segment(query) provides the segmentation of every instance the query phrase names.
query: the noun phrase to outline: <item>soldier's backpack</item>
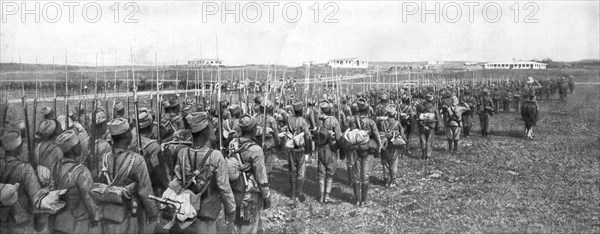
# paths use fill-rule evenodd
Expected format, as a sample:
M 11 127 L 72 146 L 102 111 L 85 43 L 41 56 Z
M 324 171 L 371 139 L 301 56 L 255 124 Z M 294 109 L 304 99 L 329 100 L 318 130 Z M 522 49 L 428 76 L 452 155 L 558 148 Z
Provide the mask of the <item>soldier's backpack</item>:
M 108 171 L 108 157 L 113 152 L 109 152 L 103 155 L 102 164 L 102 174 L 106 177 L 108 184 L 102 183 L 93 183 L 90 190 L 90 196 L 99 206 L 102 212 L 109 215 L 104 215 L 103 219 L 120 223 L 124 221 L 127 216 L 129 209 L 134 213 L 136 204 L 132 201 L 133 195 L 133 191 L 136 185 L 135 182 L 125 186 L 118 186 L 114 184 L 122 184 L 128 178 L 135 163 L 135 158 L 129 152 L 125 152 L 125 161 L 112 178 Z M 117 165 L 113 165 L 115 168 Z
M 293 129 L 289 124 L 287 125 L 289 133 L 291 133 L 291 135 L 287 135 L 286 143 L 285 144 L 285 148 L 291 150 L 296 151 L 300 151 L 304 150 L 305 142 L 304 135 L 305 133 L 300 131 L 300 127 L 299 125 L 300 117 L 296 118 L 296 129 Z
M 361 151 L 365 151 L 369 149 L 369 145 L 370 139 L 369 132 L 366 130 L 364 130 L 364 124 L 362 120 L 362 119 L 357 116 L 355 116 L 355 120 L 358 128 L 353 130 L 347 130 L 344 134 L 344 136 L 345 140 L 355 147 L 356 149 Z
M 405 112 L 410 111 L 411 106 L 407 105 L 399 112 L 399 118 L 400 122 L 405 123 L 409 123 L 410 121 L 410 114 Z
M 242 201 L 240 207 L 240 223 L 249 224 L 254 220 L 257 214 L 257 209 L 260 191 L 258 182 L 256 181 L 254 173 L 252 170 L 252 166 L 250 162 L 244 162 L 241 154 L 253 146 L 257 146 L 257 144 L 251 141 L 247 141 L 240 144 L 239 138 L 232 140 L 230 155 L 228 160 L 237 160 L 241 166 L 238 168 L 229 168 L 230 171 L 235 170 L 239 173 L 236 180 L 230 182 L 232 190 L 236 192 L 243 192 Z

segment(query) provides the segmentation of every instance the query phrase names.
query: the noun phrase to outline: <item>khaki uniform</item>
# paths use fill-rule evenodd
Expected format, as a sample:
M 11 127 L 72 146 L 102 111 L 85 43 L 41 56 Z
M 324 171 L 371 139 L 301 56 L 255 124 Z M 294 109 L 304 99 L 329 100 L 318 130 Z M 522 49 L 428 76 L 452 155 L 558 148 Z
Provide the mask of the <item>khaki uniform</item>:
M 51 224 L 53 231 L 59 231 L 65 233 L 100 233 L 100 226 L 92 227 L 91 225 L 92 221 L 98 218 L 99 212 L 98 207 L 91 198 L 89 194 L 93 181 L 90 171 L 76 160 L 67 158 L 61 158 L 53 167 L 53 171 L 52 176 L 54 177 L 56 189 L 69 189 L 65 195 L 66 208 L 59 213 L 51 216 L 52 224 Z
M 247 171 L 243 172 L 246 176 L 248 183 L 255 186 L 258 185 L 258 189 L 247 189 L 241 175 L 237 180 L 232 182 L 231 184 L 235 199 L 236 205 L 236 219 L 235 221 L 236 227 L 239 233 L 256 233 L 260 230 L 261 222 L 261 211 L 263 207 L 263 198 L 269 196 L 269 183 L 265 165 L 263 152 L 259 145 L 253 143 L 251 139 L 243 137 L 238 139 L 242 150 L 240 152 L 240 158 L 243 164 L 249 163 L 252 167 Z M 254 212 L 254 219 L 245 222 L 241 217 L 241 213 L 244 200 L 256 204 Z M 251 193 L 250 195 L 245 193 Z
M 18 202 L 12 206 L 0 208 L 0 233 L 37 233 L 34 229 L 34 217 L 33 213 L 34 209 L 33 205 L 41 198 L 38 194 L 41 188 L 34 170 L 31 165 L 20 160 L 13 156 L 5 156 L 0 162 L 1 183 L 8 184 L 20 183 L 18 191 Z
M 138 206 L 136 215 L 132 214 L 131 206 L 125 211 L 127 212 L 125 220 L 121 223 L 105 220 L 102 221 L 102 233 L 136 233 L 140 231 L 150 230 L 154 230 L 156 223 L 148 223 L 148 221 L 156 219 L 157 213 L 157 207 L 155 202 L 147 197 L 153 194 L 152 187 L 145 160 L 142 156 L 136 153 L 125 151 L 121 149 L 113 149 L 112 153 L 106 155 L 107 158 L 105 166 L 110 177 L 114 178 L 116 172 L 121 168 L 127 166 L 126 163 L 131 156 L 134 160 L 133 167 L 127 177 L 121 181 L 113 183 L 114 186 L 125 187 L 135 182 L 136 185 L 131 192 L 134 201 L 138 201 Z M 101 176 L 101 182 L 107 183 L 106 178 Z M 112 215 L 104 212 L 102 216 Z
M 210 173 L 210 181 L 206 190 L 201 197 L 200 211 L 195 222 L 183 231 L 186 233 L 217 233 L 216 221 L 224 207 L 226 213 L 235 212 L 236 207 L 233 193 L 231 189 L 227 172 L 227 164 L 221 153 L 215 150 L 209 155 L 207 155 L 209 148 L 203 147 L 199 149 L 188 148 L 180 150 L 177 157 L 177 162 L 174 169 L 179 181 L 183 178 L 190 179 L 192 174 L 197 170 Z M 201 188 L 197 188 L 193 185 L 188 189 L 197 194 Z M 205 157 L 209 157 L 203 165 L 200 165 Z
M 333 177 L 339 165 L 339 156 L 337 150 L 337 143 L 342 137 L 341 126 L 337 119 L 333 116 L 324 116 L 319 119 L 318 126 L 326 129 L 332 133 L 329 144 L 322 146 L 318 146 L 318 178 L 320 189 L 321 196 L 324 196 L 324 194 L 330 194 L 333 183 Z
M 421 120 L 418 121 L 419 137 L 422 154 L 422 159 L 428 159 L 431 155 L 431 146 L 432 146 L 435 134 L 435 130 L 434 129 L 436 125 L 439 125 L 440 118 L 440 114 L 437 108 L 431 103 L 428 102 L 421 105 L 417 108 L 417 115 L 420 115 L 422 113 L 434 113 L 436 120 L 433 122 L 425 122 Z

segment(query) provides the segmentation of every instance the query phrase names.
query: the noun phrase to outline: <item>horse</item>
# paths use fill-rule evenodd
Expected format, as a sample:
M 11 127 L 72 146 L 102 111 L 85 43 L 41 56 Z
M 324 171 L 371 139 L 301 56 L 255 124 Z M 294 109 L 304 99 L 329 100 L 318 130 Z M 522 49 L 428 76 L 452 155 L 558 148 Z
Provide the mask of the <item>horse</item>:
M 536 101 L 531 100 L 526 100 L 521 107 L 521 116 L 525 123 L 525 134 L 528 139 L 532 139 L 533 137 L 533 126 L 535 126 L 539 118 L 538 106 Z

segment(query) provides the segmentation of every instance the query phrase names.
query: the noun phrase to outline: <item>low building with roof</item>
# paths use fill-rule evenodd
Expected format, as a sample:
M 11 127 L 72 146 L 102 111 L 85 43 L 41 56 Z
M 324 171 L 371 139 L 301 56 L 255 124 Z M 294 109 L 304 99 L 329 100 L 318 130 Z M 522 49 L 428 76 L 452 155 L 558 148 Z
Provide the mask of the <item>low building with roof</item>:
M 513 60 L 513 61 L 500 62 L 496 62 L 488 63 L 484 64 L 484 69 L 546 69 L 546 64 L 532 61 L 517 61 Z
M 340 59 L 333 59 L 328 61 L 327 65 L 333 68 L 348 68 L 367 69 L 369 65 L 368 61 L 363 61 L 357 58 L 344 58 Z

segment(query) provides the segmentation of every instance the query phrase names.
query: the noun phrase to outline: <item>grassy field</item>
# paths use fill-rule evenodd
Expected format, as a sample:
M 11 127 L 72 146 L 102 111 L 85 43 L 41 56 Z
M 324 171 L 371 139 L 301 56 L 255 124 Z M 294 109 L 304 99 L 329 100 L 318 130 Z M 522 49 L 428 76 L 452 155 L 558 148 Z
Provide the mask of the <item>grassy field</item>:
M 502 113 L 492 118 L 492 133 L 488 139 L 480 138 L 478 120 L 475 121 L 474 136 L 461 140 L 459 154 L 449 155 L 446 150 L 445 138 L 440 135 L 436 137 L 432 160 L 424 161 L 416 159 L 419 153 L 418 143 L 414 137 L 411 143 L 412 156 L 406 156 L 400 159 L 398 181 L 400 185 L 395 188 L 382 187 L 380 159 L 375 160 L 371 180 L 374 185 L 370 192 L 374 205 L 368 208 L 357 208 L 351 205 L 352 193 L 346 178 L 345 164 L 338 169 L 332 194 L 336 203 L 323 205 L 317 203 L 318 187 L 316 176 L 316 165 L 312 164 L 307 170 L 308 181 L 305 186 L 308 200 L 296 207 L 292 206 L 288 197 L 290 192 L 285 156 L 280 156 L 276 170 L 276 181 L 271 182 L 275 194 L 272 208 L 263 213 L 263 228 L 266 233 L 388 233 L 411 232 L 488 232 L 583 233 L 600 232 L 600 85 L 578 86 L 576 92 L 565 101 L 549 100 L 540 102 L 541 118 L 534 132 L 536 138 L 526 141 L 523 137 L 523 123 L 516 113 Z

